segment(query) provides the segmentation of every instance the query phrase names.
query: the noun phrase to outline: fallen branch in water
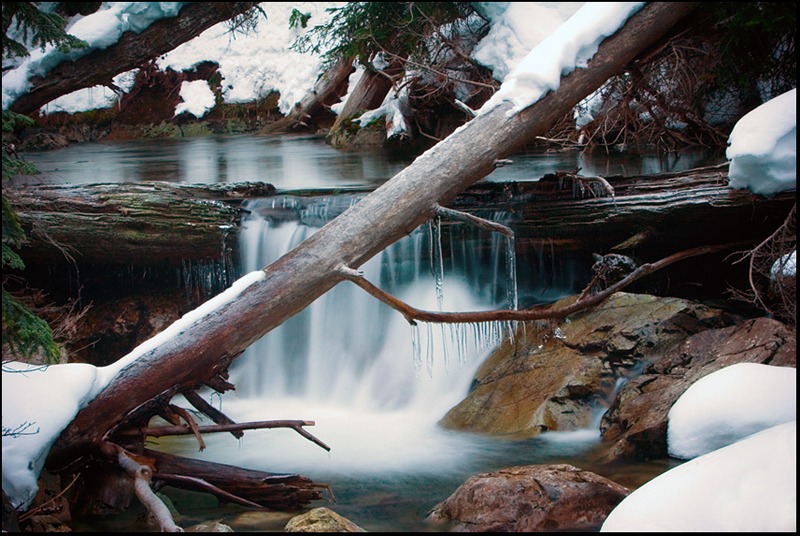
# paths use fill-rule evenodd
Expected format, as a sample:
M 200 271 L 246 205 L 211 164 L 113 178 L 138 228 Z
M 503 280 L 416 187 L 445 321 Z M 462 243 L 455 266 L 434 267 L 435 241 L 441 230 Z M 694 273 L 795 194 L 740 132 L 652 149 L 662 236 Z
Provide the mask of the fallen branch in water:
M 168 508 L 165 504 L 155 493 L 150 486 L 153 471 L 150 466 L 139 463 L 132 454 L 121 447 L 112 443 L 106 442 L 101 447 L 103 453 L 110 457 L 115 458 L 118 464 L 134 481 L 133 489 L 137 497 L 158 524 L 162 532 L 185 532 L 182 528 L 176 525 Z

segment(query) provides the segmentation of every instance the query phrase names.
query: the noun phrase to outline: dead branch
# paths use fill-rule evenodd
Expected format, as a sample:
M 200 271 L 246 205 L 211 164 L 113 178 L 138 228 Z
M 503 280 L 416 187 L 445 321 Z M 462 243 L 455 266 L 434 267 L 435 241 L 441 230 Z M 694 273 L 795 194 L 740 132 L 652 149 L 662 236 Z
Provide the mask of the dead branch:
M 187 410 L 176 405 L 170 404 L 168 407 L 185 421 L 195 437 L 197 439 L 200 451 L 205 450 L 206 446 L 201 434 L 197 423 Z
M 341 267 L 340 272 L 348 279 L 379 300 L 400 312 L 411 325 L 416 325 L 417 321 L 436 323 L 461 323 L 499 321 L 527 321 L 547 319 L 561 319 L 575 313 L 597 305 L 616 292 L 621 290 L 635 281 L 658 271 L 676 262 L 704 254 L 713 253 L 740 246 L 740 243 L 698 247 L 676 253 L 653 263 L 643 264 L 626 277 L 603 290 L 593 294 L 584 292 L 578 300 L 567 306 L 556 309 L 501 310 L 468 312 L 437 312 L 418 309 L 381 290 L 363 277 L 363 273 L 346 267 Z
M 252 422 L 197 426 L 197 433 L 237 432 L 243 430 L 282 428 L 292 428 L 299 434 L 327 451 L 331 450 L 329 446 L 305 430 L 303 426 L 315 426 L 315 421 L 291 420 L 273 420 L 269 421 L 256 421 Z M 196 433 L 193 429 L 184 425 L 176 426 L 146 427 L 121 431 L 117 435 L 128 436 L 143 436 L 160 437 L 178 435 L 187 435 Z
M 504 225 L 472 215 L 468 213 L 443 207 L 437 205 L 435 211 L 438 216 L 464 222 L 490 231 L 497 232 L 509 237 L 513 237 L 514 233 L 510 228 Z
M 219 425 L 226 424 L 235 424 L 234 421 L 229 418 L 206 401 L 193 389 L 185 389 L 180 392 L 188 402 L 196 409 L 210 418 L 215 423 Z M 231 434 L 238 439 L 244 436 L 242 431 L 231 431 Z
M 106 441 L 101 447 L 101 452 L 110 457 L 114 457 L 119 465 L 134 481 L 134 491 L 140 501 L 154 518 L 163 532 L 184 532 L 182 528 L 176 525 L 169 510 L 162 500 L 155 494 L 150 486 L 152 475 L 152 468 L 136 461 L 132 455 L 119 446 Z
M 219 497 L 240 505 L 254 508 L 261 510 L 265 509 L 264 506 L 228 492 L 200 478 L 161 472 L 157 472 L 153 477 L 167 483 L 184 484 L 212 494 Z
M 796 250 L 796 203 L 795 203 L 783 223 L 772 233 L 752 249 L 742 254 L 742 257 L 733 263 L 739 263 L 749 258 L 748 281 L 751 288 L 747 291 L 730 290 L 730 292 L 735 299 L 751 303 L 769 313 L 796 326 L 796 276 L 787 276 L 783 275 L 784 267 L 780 264 L 781 259 L 785 259 L 791 251 Z
M 22 522 L 34 516 L 46 513 L 49 505 L 53 504 L 65 495 L 68 490 L 77 482 L 81 475 L 77 472 L 73 477 L 70 483 L 65 487 L 61 491 L 46 502 L 39 505 L 19 515 L 18 521 Z
M 318 484 L 305 477 L 295 474 L 282 474 L 270 473 L 217 463 L 185 458 L 144 448 L 143 455 L 154 461 L 154 479 L 184 489 L 210 492 L 225 500 L 235 501 L 240 504 L 253 503 L 266 508 L 282 510 L 296 510 L 311 501 L 325 499 L 320 491 L 326 489 L 332 495 L 329 484 Z

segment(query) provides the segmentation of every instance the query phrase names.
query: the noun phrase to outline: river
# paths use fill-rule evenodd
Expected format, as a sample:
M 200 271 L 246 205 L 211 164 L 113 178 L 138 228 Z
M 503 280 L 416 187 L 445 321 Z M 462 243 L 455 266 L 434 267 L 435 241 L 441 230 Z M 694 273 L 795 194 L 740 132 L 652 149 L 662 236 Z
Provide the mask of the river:
M 316 422 L 307 430 L 332 448 L 329 453 L 291 430 L 248 431 L 240 441 L 225 433 L 207 437 L 207 450 L 199 452 L 193 438 L 154 440 L 150 447 L 186 456 L 272 472 L 296 472 L 331 486 L 337 502 L 312 504 L 331 508 L 369 531 L 421 532 L 441 529 L 425 521 L 426 514 L 471 475 L 516 465 L 565 462 L 607 476 L 633 489 L 671 466 L 668 460 L 610 468 L 594 462 L 600 439 L 598 427 L 568 432 L 550 432 L 528 439 L 499 438 L 442 429 L 436 422 L 468 393 L 473 373 L 509 326 L 410 327 L 401 316 L 350 284 L 344 282 L 250 347 L 231 367 L 231 381 L 238 389 L 222 396 L 205 393 L 209 400 L 237 422 L 292 418 Z M 238 275 L 265 266 L 307 238 L 345 205 L 358 201 L 346 189 L 376 187 L 404 169 L 414 158 L 380 151 L 335 151 L 317 136 L 284 137 L 223 136 L 204 138 L 74 144 L 64 149 L 24 155 L 43 172 L 24 181 L 86 183 L 160 180 L 201 183 L 253 181 L 270 182 L 281 192 L 299 189 L 342 188 L 342 195 L 322 197 L 309 204 L 294 206 L 296 199 L 285 195 L 248 201 L 249 214 L 239 237 L 242 255 L 237 264 Z M 512 244 L 494 234 L 458 225 L 445 231 L 436 224 L 424 225 L 363 265 L 367 279 L 421 309 L 470 310 L 528 306 L 574 293 L 586 283 L 588 267 L 569 261 L 555 262 L 553 252 L 527 252 L 519 261 Z M 569 151 L 544 153 L 528 152 L 509 157 L 514 163 L 497 169 L 485 180 L 498 182 L 536 180 L 548 172 L 581 170 L 582 175 L 642 174 L 678 170 L 719 163 L 719 158 L 701 156 L 592 156 Z M 219 505 L 211 496 L 165 488 L 187 525 L 216 518 L 238 531 L 280 531 L 293 513 L 258 513 L 233 505 Z M 79 531 L 143 530 L 134 507 L 127 514 L 78 524 Z M 293 220 L 271 219 L 268 214 L 277 204 L 296 209 Z

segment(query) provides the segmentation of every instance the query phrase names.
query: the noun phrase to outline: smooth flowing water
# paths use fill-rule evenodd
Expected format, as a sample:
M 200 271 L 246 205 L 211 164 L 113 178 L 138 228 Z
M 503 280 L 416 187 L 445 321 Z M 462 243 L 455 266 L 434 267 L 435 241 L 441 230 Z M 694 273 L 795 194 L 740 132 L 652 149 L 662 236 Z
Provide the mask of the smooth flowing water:
M 624 485 L 635 487 L 666 468 L 660 463 L 613 469 L 596 465 L 592 457 L 599 442 L 599 428 L 546 434 L 530 439 L 499 438 L 442 429 L 436 422 L 468 393 L 474 371 L 512 325 L 409 325 L 401 315 L 345 281 L 251 346 L 231 367 L 231 380 L 237 389 L 222 396 L 206 393 L 210 401 L 237 422 L 286 419 L 315 421 L 307 430 L 332 448 L 328 452 L 289 429 L 249 431 L 240 441 L 225 433 L 206 438 L 208 449 L 199 453 L 194 439 L 159 439 L 152 447 L 187 456 L 273 472 L 295 472 L 331 486 L 337 502 L 313 505 L 330 507 L 370 531 L 433 531 L 442 529 L 425 521 L 426 513 L 472 475 L 515 465 L 541 463 L 569 463 L 613 478 Z M 411 160 L 382 152 L 337 152 L 316 137 L 264 138 L 236 137 L 75 145 L 63 150 L 26 155 L 44 174 L 30 181 L 117 182 L 148 180 L 211 182 L 258 180 L 273 183 L 279 190 L 376 186 L 405 167 Z M 553 251 L 517 252 L 505 237 L 459 223 L 444 225 L 435 220 L 395 243 L 361 267 L 368 281 L 421 309 L 461 311 L 528 306 L 576 292 L 588 281 L 587 267 L 560 258 Z M 248 201 L 249 215 L 239 236 L 242 254 L 237 270 L 241 274 L 266 266 L 316 232 L 324 223 L 359 199 L 354 193 L 328 197 L 297 197 L 286 195 Z M 671 163 L 657 157 L 591 158 L 575 153 L 528 154 L 511 157 L 516 164 L 498 169 L 487 180 L 535 180 L 549 172 L 582 168 L 584 174 L 644 173 L 706 165 L 699 157 L 673 158 Z M 177 509 L 194 520 L 220 519 L 238 531 L 282 531 L 290 514 L 258 515 L 235 506 L 219 506 L 202 495 L 175 491 Z M 509 215 L 493 214 L 486 217 L 501 221 Z M 90 530 L 105 530 L 110 525 L 94 525 Z

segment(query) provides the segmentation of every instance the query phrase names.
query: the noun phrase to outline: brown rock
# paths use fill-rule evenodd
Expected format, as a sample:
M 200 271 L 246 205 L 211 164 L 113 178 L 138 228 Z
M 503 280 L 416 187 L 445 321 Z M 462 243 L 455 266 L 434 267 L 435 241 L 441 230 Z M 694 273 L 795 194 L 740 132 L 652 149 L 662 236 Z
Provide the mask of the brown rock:
M 606 461 L 621 460 L 646 460 L 667 457 L 667 417 L 670 409 L 677 399 L 698 379 L 732 364 L 748 362 L 781 366 L 796 367 L 796 334 L 784 324 L 770 318 L 757 318 L 735 326 L 701 332 L 688 338 L 680 345 L 646 368 L 643 374 L 627 382 L 620 391 L 610 409 L 603 418 L 601 428 L 603 438 L 612 443 L 605 455 Z
M 324 507 L 320 507 L 311 510 L 304 514 L 293 517 L 286 525 L 285 532 L 367 532 L 351 521 L 331 510 Z
M 610 404 L 617 378 L 630 374 L 631 369 L 678 345 L 690 335 L 706 329 L 728 325 L 737 320 L 724 312 L 681 299 L 622 293 L 617 293 L 594 309 L 573 315 L 559 325 L 542 322 L 525 324 L 513 343 L 507 340 L 485 361 L 476 374 L 474 388 L 463 401 L 450 410 L 440 422 L 443 427 L 485 433 L 530 436 L 549 430 L 574 430 L 590 426 L 596 407 Z M 557 303 L 552 307 L 559 307 L 571 302 L 574 297 Z
M 433 509 L 429 515 L 430 520 L 453 523 L 456 530 L 472 532 L 586 531 L 597 530 L 612 509 L 628 495 L 629 490 L 599 475 L 566 464 L 558 465 L 534 465 L 513 467 L 490 473 L 479 474 L 467 480 L 448 498 Z

